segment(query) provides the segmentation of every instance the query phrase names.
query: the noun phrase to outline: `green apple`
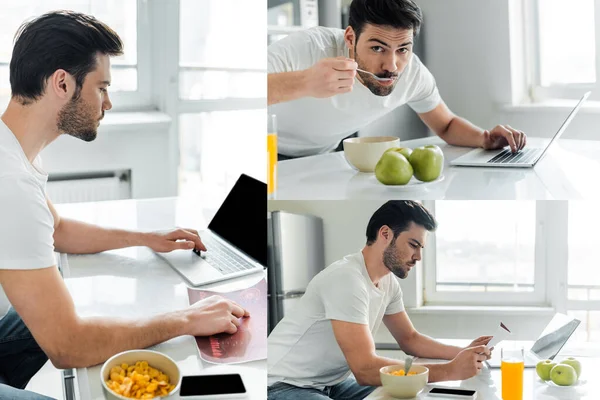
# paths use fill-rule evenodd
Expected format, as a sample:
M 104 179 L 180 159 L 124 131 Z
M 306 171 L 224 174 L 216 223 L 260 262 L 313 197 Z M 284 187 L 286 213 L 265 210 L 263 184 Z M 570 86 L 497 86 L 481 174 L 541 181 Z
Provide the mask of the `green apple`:
M 560 364 L 564 364 L 572 366 L 575 370 L 577 375 L 578 380 L 581 374 L 581 364 L 577 359 L 573 357 L 570 357 L 566 359 L 561 361 Z
M 557 364 L 551 369 L 550 376 L 551 380 L 557 385 L 562 386 L 571 386 L 577 382 L 577 374 L 575 370 L 572 366 L 565 364 Z
M 429 145 L 423 147 L 415 148 L 410 155 L 409 161 L 413 168 L 415 177 L 421 181 L 428 182 L 436 180 L 441 174 L 444 162 L 444 157 L 443 153 L 439 147 L 435 145 Z
M 397 152 L 401 154 L 406 157 L 406 158 L 408 161 L 412 152 L 412 149 L 404 147 L 394 147 L 389 149 L 388 149 L 384 152 L 391 152 L 389 151 Z
M 542 380 L 546 381 L 550 380 L 550 373 L 551 369 L 557 364 L 549 360 L 545 360 L 537 363 L 536 367 L 536 371 L 538 375 Z
M 375 176 L 380 182 L 386 185 L 406 185 L 410 180 L 413 174 L 413 168 L 405 156 L 397 152 L 384 152 L 377 164 L 375 168 Z

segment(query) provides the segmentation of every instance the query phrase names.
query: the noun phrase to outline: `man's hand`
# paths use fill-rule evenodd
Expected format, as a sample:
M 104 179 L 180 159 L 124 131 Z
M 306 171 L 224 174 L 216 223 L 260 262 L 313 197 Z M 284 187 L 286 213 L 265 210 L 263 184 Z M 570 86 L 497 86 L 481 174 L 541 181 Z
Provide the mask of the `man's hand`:
M 471 344 L 464 349 L 469 348 L 480 346 L 487 346 L 487 345 L 493 337 L 494 336 L 482 336 L 478 338 L 474 340 L 473 340 Z M 491 353 L 493 349 L 493 347 L 488 350 L 490 350 L 490 354 L 486 356 L 488 361 L 491 357 Z
M 487 150 L 499 149 L 509 145 L 512 152 L 516 152 L 524 148 L 526 144 L 526 134 L 507 125 L 498 125 L 490 131 L 484 131 L 483 138 L 483 143 L 482 147 Z
M 203 251 L 206 251 L 206 248 L 202 242 L 197 231 L 193 229 L 183 229 L 178 229 L 160 232 L 144 233 L 143 244 L 148 247 L 157 252 L 170 252 L 179 249 L 195 249 Z
M 488 359 L 491 354 L 489 349 L 483 345 L 472 347 L 463 350 L 449 363 L 450 367 L 450 374 L 451 380 L 463 380 L 468 379 L 480 373 L 482 366 L 482 362 Z
M 321 60 L 305 71 L 306 77 L 307 92 L 309 96 L 320 98 L 326 98 L 351 91 L 354 83 L 354 78 L 356 74 L 357 63 L 353 60 L 345 57 L 339 57 L 335 58 L 326 58 Z
M 188 321 L 189 330 L 188 334 L 195 336 L 208 336 L 224 332 L 231 334 L 235 333 L 240 325 L 239 318 L 250 316 L 249 312 L 236 303 L 217 295 L 214 295 L 197 302 L 184 311 Z

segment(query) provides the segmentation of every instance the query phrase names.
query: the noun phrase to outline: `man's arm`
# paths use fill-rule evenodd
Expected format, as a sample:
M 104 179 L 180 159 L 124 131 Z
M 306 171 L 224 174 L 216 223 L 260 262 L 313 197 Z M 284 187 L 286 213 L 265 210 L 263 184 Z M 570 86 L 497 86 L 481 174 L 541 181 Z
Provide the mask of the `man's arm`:
M 406 312 L 400 312 L 398 313 L 384 316 L 383 321 L 386 326 L 403 351 L 408 354 L 418 357 L 424 358 L 441 359 L 450 360 L 456 357 L 463 348 L 443 344 L 431 338 L 420 333 L 415 329 Z
M 350 92 L 353 86 L 357 65 L 355 61 L 344 57 L 328 58 L 321 60 L 311 67 L 305 70 L 289 72 L 273 73 L 268 73 L 268 92 L 267 97 L 268 105 L 272 105 L 305 97 L 311 97 L 320 98 L 331 97 L 338 94 Z
M 402 363 L 398 360 L 377 356 L 372 336 L 367 325 L 347 322 L 336 320 L 331 320 L 336 340 L 341 349 L 352 372 L 360 385 L 381 386 L 381 381 L 379 371 L 381 367 Z M 478 353 L 485 351 L 485 347 L 481 346 L 464 350 L 452 361 L 442 364 L 424 364 L 429 370 L 429 382 L 466 379 L 477 374 L 481 368 L 481 362 L 486 358 Z
M 234 303 L 216 296 L 204 300 L 187 309 L 152 317 L 133 320 L 120 320 L 102 317 L 81 318 L 76 314 L 73 301 L 56 267 L 50 267 L 36 270 L 0 270 L 0 282 L 10 302 L 29 329 L 37 342 L 55 366 L 60 369 L 85 367 L 101 363 L 116 353 L 130 349 L 144 348 L 180 335 L 206 336 L 222 332 L 235 333 L 239 324 L 238 318 L 248 314 L 240 307 Z
M 479 147 L 490 150 L 502 148 L 508 144 L 513 152 L 515 152 L 525 147 L 526 143 L 526 136 L 524 132 L 515 129 L 507 125 L 499 125 L 495 127 L 490 131 L 484 130 L 474 125 L 465 119 L 457 116 L 450 111 L 443 101 L 434 109 L 426 113 L 419 114 L 419 116 L 425 124 L 448 144 L 459 146 L 474 147 Z
M 49 199 L 46 201 L 54 219 L 54 244 L 56 251 L 65 253 L 78 254 L 87 254 L 134 246 L 147 246 L 158 252 L 166 252 L 178 249 L 191 249 L 206 250 L 196 230 L 190 229 L 180 229 L 164 232 L 136 232 L 117 229 L 110 229 L 70 219 L 61 218 Z

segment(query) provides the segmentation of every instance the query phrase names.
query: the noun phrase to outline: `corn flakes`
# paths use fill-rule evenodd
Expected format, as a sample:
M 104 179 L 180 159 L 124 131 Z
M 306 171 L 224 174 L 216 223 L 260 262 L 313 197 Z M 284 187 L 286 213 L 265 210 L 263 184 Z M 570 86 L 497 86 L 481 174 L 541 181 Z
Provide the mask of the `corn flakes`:
M 151 367 L 146 361 L 138 361 L 133 365 L 123 364 L 111 368 L 107 382 L 107 386 L 116 393 L 125 397 L 137 399 L 152 399 L 159 396 L 165 396 L 175 388 L 175 385 L 169 383 L 169 377 L 159 370 Z

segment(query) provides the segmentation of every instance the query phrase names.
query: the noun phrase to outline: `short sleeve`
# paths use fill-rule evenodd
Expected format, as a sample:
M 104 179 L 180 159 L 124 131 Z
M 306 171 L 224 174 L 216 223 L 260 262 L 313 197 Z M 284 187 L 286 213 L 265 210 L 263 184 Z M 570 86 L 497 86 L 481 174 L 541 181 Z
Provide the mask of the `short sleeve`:
M 413 55 L 414 68 L 416 69 L 414 80 L 414 84 L 407 103 L 415 112 L 421 114 L 431 111 L 437 107 L 442 101 L 434 78 L 430 71 L 425 67 L 417 56 Z
M 402 291 L 399 283 L 396 277 L 392 276 L 391 278 L 390 291 L 390 300 L 387 306 L 385 311 L 385 315 L 389 315 L 394 314 L 405 311 L 403 300 Z
M 33 177 L 16 175 L 0 177 L 0 236 L 0 269 L 37 269 L 50 267 L 56 265 L 56 261 L 54 257 L 54 222 L 53 217 L 48 207 L 43 190 Z
M 318 61 L 317 54 L 319 53 L 319 49 L 314 39 L 317 32 L 307 30 L 293 33 L 278 41 L 273 43 L 268 47 L 267 66 L 268 73 L 279 73 L 303 70 L 313 65 Z
M 325 318 L 329 320 L 337 320 L 348 322 L 368 325 L 369 321 L 369 297 L 368 292 L 364 284 L 364 279 L 360 273 L 343 269 L 339 269 L 328 276 L 328 279 L 321 281 L 319 289 L 325 312 Z

